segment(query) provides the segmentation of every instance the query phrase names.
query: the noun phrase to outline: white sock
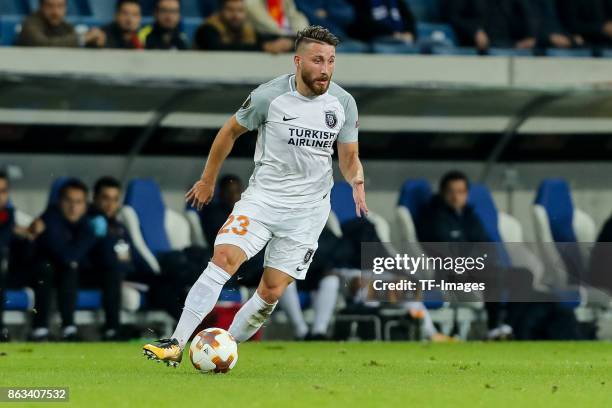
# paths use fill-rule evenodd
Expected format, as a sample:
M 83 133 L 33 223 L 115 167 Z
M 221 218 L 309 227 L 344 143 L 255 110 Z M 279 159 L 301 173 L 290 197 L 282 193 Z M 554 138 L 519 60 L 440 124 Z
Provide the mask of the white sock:
M 183 349 L 196 328 L 202 321 L 212 310 L 218 299 L 221 291 L 224 285 L 231 277 L 226 271 L 209 261 L 208 267 L 202 273 L 190 290 L 185 301 L 184 308 L 177 326 L 171 337 L 178 340 L 179 346 Z
M 297 288 L 297 284 L 294 282 L 288 285 L 283 295 L 279 300 L 279 303 L 284 312 L 286 313 L 294 328 L 294 335 L 298 338 L 302 338 L 306 336 L 308 332 L 308 327 L 304 319 L 304 318 L 300 303 Z
M 334 275 L 323 277 L 319 284 L 319 289 L 316 295 L 313 299 L 313 308 L 315 313 L 312 333 L 316 335 L 320 334 L 325 335 L 327 331 L 336 304 L 340 282 L 339 278 Z
M 270 304 L 266 302 L 255 292 L 253 296 L 243 305 L 235 316 L 231 325 L 228 331 L 235 339 L 239 343 L 247 340 L 255 334 L 265 322 L 272 313 L 277 303 Z

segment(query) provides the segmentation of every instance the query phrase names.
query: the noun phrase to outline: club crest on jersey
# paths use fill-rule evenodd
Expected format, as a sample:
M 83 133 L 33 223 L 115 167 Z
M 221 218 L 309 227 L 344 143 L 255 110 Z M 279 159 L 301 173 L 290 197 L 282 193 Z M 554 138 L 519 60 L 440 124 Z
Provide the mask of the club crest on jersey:
M 338 120 L 335 111 L 325 111 L 325 122 L 328 127 L 332 129 L 333 129 L 337 126 Z
M 308 264 L 308 263 L 311 259 L 314 253 L 314 250 L 312 249 L 308 249 L 305 255 L 303 260 L 303 264 Z

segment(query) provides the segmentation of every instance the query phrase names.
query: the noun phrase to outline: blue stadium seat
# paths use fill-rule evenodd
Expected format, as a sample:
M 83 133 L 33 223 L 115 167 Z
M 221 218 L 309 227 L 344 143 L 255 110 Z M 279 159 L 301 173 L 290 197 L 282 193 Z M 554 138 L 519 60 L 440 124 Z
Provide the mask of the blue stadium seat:
M 588 58 L 593 57 L 593 52 L 589 49 L 577 49 L 573 50 L 569 49 L 545 49 L 545 56 L 551 57 L 574 58 Z
M 346 181 L 337 181 L 334 185 L 331 191 L 330 202 L 331 200 L 331 208 L 337 218 L 339 223 L 342 224 L 353 219 L 357 218 L 355 211 L 355 207 L 352 192 L 352 187 Z
M 17 41 L 18 30 L 24 17 L 19 15 L 0 15 L 0 45 L 5 46 L 10 46 L 15 45 L 16 39 Z
M 102 294 L 101 290 L 79 290 L 77 295 L 76 310 L 99 310 L 102 306 Z
M 32 310 L 34 307 L 34 292 L 28 288 L 22 289 L 10 289 L 5 292 L 5 311 L 23 311 Z
M 605 49 L 601 51 L 601 56 L 604 58 L 612 58 L 612 49 Z
M 420 48 L 414 45 L 397 42 L 372 42 L 372 52 L 380 54 L 419 54 Z
M 116 2 L 109 0 L 87 0 L 89 9 L 92 16 L 96 17 L 102 21 L 110 22 L 113 18 L 115 11 L 115 6 Z
M 182 23 L 183 31 L 187 37 L 190 42 L 192 42 L 195 36 L 195 34 L 198 28 L 202 23 L 202 19 L 198 17 L 186 17 L 182 19 Z
M 59 177 L 54 180 L 50 189 L 48 198 L 47 207 L 58 204 L 59 200 L 59 193 L 62 187 L 66 182 L 70 180 L 70 177 Z
M 447 24 L 441 24 L 418 22 L 416 27 L 418 39 L 418 42 L 423 45 L 428 45 L 432 46 L 437 45 L 453 46 L 457 44 L 456 34 L 451 26 Z
M 158 185 L 153 179 L 134 179 L 129 184 L 127 188 L 124 203 L 132 208 L 135 212 L 140 222 L 140 229 L 144 240 L 150 251 L 154 254 L 166 252 L 171 250 L 171 246 L 165 228 L 165 205 Z
M 573 226 L 574 206 L 569 186 L 567 182 L 562 179 L 549 179 L 543 181 L 539 186 L 535 200 L 535 204 L 544 208 L 548 216 L 549 225 L 554 242 L 576 242 L 576 235 Z
M 500 262 L 502 266 L 509 267 L 513 264 L 506 249 L 499 231 L 499 226 L 498 211 L 490 191 L 485 185 L 474 183 L 470 187 L 468 202 L 474 209 L 484 228 L 491 241 L 497 243 L 496 247 Z
M 441 21 L 441 7 L 440 0 L 402 0 L 406 2 L 413 15 L 414 15 L 417 21 L 433 22 L 437 21 Z
M 431 199 L 433 193 L 430 183 L 424 179 L 410 179 L 405 181 L 401 189 L 398 201 L 398 206 L 402 206 L 408 209 L 412 218 L 413 222 L 416 222 L 419 218 L 423 210 Z
M 565 179 L 547 179 L 540 184 L 534 203 L 534 225 L 536 232 L 536 236 L 542 247 L 542 255 L 549 264 L 563 265 L 564 269 L 558 267 L 556 277 L 563 276 L 562 281 L 556 280 L 555 283 L 561 285 L 578 283 L 585 272 L 585 260 L 588 256 L 577 243 L 582 242 L 594 242 L 596 235 L 595 223 L 590 216 L 579 209 L 575 207 L 569 185 Z M 566 306 L 573 307 L 579 303 L 580 295 L 573 290 L 566 293 L 558 293 Z M 550 246 L 551 242 L 555 244 L 554 248 Z
M 429 291 L 423 291 L 423 302 L 425 306 L 428 310 L 435 310 L 443 308 L 445 304 L 444 293 L 440 290 L 433 290 Z
M 2 0 L 0 3 L 0 15 L 22 15 L 29 14 L 29 9 L 28 4 L 21 0 Z

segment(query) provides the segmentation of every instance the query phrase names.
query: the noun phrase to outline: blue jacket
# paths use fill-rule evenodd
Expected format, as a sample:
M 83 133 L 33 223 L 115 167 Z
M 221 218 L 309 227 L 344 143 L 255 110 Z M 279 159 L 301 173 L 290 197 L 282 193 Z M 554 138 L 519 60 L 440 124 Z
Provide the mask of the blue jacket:
M 96 242 L 96 238 L 87 216 L 83 216 L 77 223 L 71 223 L 65 219 L 59 208 L 55 206 L 50 206 L 41 217 L 46 227 L 44 232 L 37 240 L 37 247 L 39 256 L 44 259 L 61 264 L 63 266 L 68 266 L 74 263 L 79 265 L 83 263 Z

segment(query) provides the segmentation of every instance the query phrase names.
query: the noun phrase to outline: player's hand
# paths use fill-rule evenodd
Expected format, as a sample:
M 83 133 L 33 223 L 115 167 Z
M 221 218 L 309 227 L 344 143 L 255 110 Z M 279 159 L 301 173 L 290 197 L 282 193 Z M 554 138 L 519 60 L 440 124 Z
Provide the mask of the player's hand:
M 367 216 L 369 212 L 366 202 L 365 195 L 365 188 L 363 180 L 356 180 L 352 182 L 353 190 L 353 196 L 355 204 L 356 214 L 358 217 Z
M 186 198 L 186 202 L 198 210 L 201 210 L 204 206 L 209 204 L 212 200 L 214 193 L 214 183 L 206 182 L 202 180 L 198 180 L 185 196 Z

